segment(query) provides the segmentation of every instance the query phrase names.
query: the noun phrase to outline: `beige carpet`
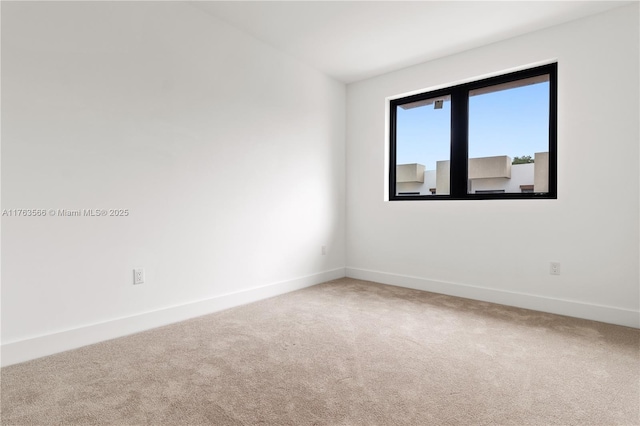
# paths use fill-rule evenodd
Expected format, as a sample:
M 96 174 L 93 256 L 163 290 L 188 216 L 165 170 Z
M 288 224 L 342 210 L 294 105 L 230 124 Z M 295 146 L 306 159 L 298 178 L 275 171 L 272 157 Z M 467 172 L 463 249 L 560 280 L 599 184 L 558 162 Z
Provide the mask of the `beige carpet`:
M 616 425 L 640 425 L 640 330 L 348 279 L 341 279 L 253 304 L 2 369 L 2 425 L 82 425 L 103 424 L 126 425 Z

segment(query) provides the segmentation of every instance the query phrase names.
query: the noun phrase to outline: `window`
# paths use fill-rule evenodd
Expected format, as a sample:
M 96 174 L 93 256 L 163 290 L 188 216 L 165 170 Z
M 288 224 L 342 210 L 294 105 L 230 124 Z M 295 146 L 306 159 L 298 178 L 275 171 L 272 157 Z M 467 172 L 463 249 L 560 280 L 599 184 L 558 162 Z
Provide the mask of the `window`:
M 390 137 L 389 200 L 484 199 L 506 199 L 557 198 L 556 108 L 557 90 L 557 63 L 397 99 L 390 101 Z

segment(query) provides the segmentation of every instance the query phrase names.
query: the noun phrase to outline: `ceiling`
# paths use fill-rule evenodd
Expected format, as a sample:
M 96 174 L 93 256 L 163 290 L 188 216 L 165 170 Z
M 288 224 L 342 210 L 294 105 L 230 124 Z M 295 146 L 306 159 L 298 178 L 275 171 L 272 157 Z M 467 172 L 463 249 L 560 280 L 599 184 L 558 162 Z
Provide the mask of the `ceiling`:
M 341 81 L 349 83 L 427 61 L 601 12 L 635 2 L 597 1 L 196 1 L 193 5 L 288 54 Z

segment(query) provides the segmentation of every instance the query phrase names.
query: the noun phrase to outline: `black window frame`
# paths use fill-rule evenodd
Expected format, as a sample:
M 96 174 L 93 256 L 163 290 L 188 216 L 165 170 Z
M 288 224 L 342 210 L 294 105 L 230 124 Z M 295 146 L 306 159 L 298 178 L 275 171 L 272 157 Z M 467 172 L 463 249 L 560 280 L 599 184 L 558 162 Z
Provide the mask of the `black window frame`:
M 430 200 L 474 200 L 497 199 L 557 199 L 557 63 L 544 65 L 444 88 L 395 99 L 389 101 L 390 122 L 389 149 L 389 201 Z M 542 193 L 468 193 L 468 114 L 469 91 L 549 74 L 549 161 L 548 192 Z M 451 95 L 450 195 L 396 195 L 396 169 L 397 165 L 396 150 L 396 129 L 397 107 L 404 104 L 440 97 Z

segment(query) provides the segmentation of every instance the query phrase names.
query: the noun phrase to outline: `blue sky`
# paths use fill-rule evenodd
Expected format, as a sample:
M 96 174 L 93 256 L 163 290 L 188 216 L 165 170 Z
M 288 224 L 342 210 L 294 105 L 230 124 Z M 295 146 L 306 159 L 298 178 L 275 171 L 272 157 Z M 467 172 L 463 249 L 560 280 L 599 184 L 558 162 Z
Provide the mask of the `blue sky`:
M 548 104 L 549 82 L 535 84 L 471 97 L 469 101 L 469 158 L 499 155 L 520 156 L 548 151 Z M 418 163 L 425 165 L 427 170 L 434 170 L 438 160 L 448 160 L 450 156 L 450 101 L 445 101 L 442 109 L 434 109 L 433 105 L 422 106 L 407 110 L 397 107 L 397 164 Z

